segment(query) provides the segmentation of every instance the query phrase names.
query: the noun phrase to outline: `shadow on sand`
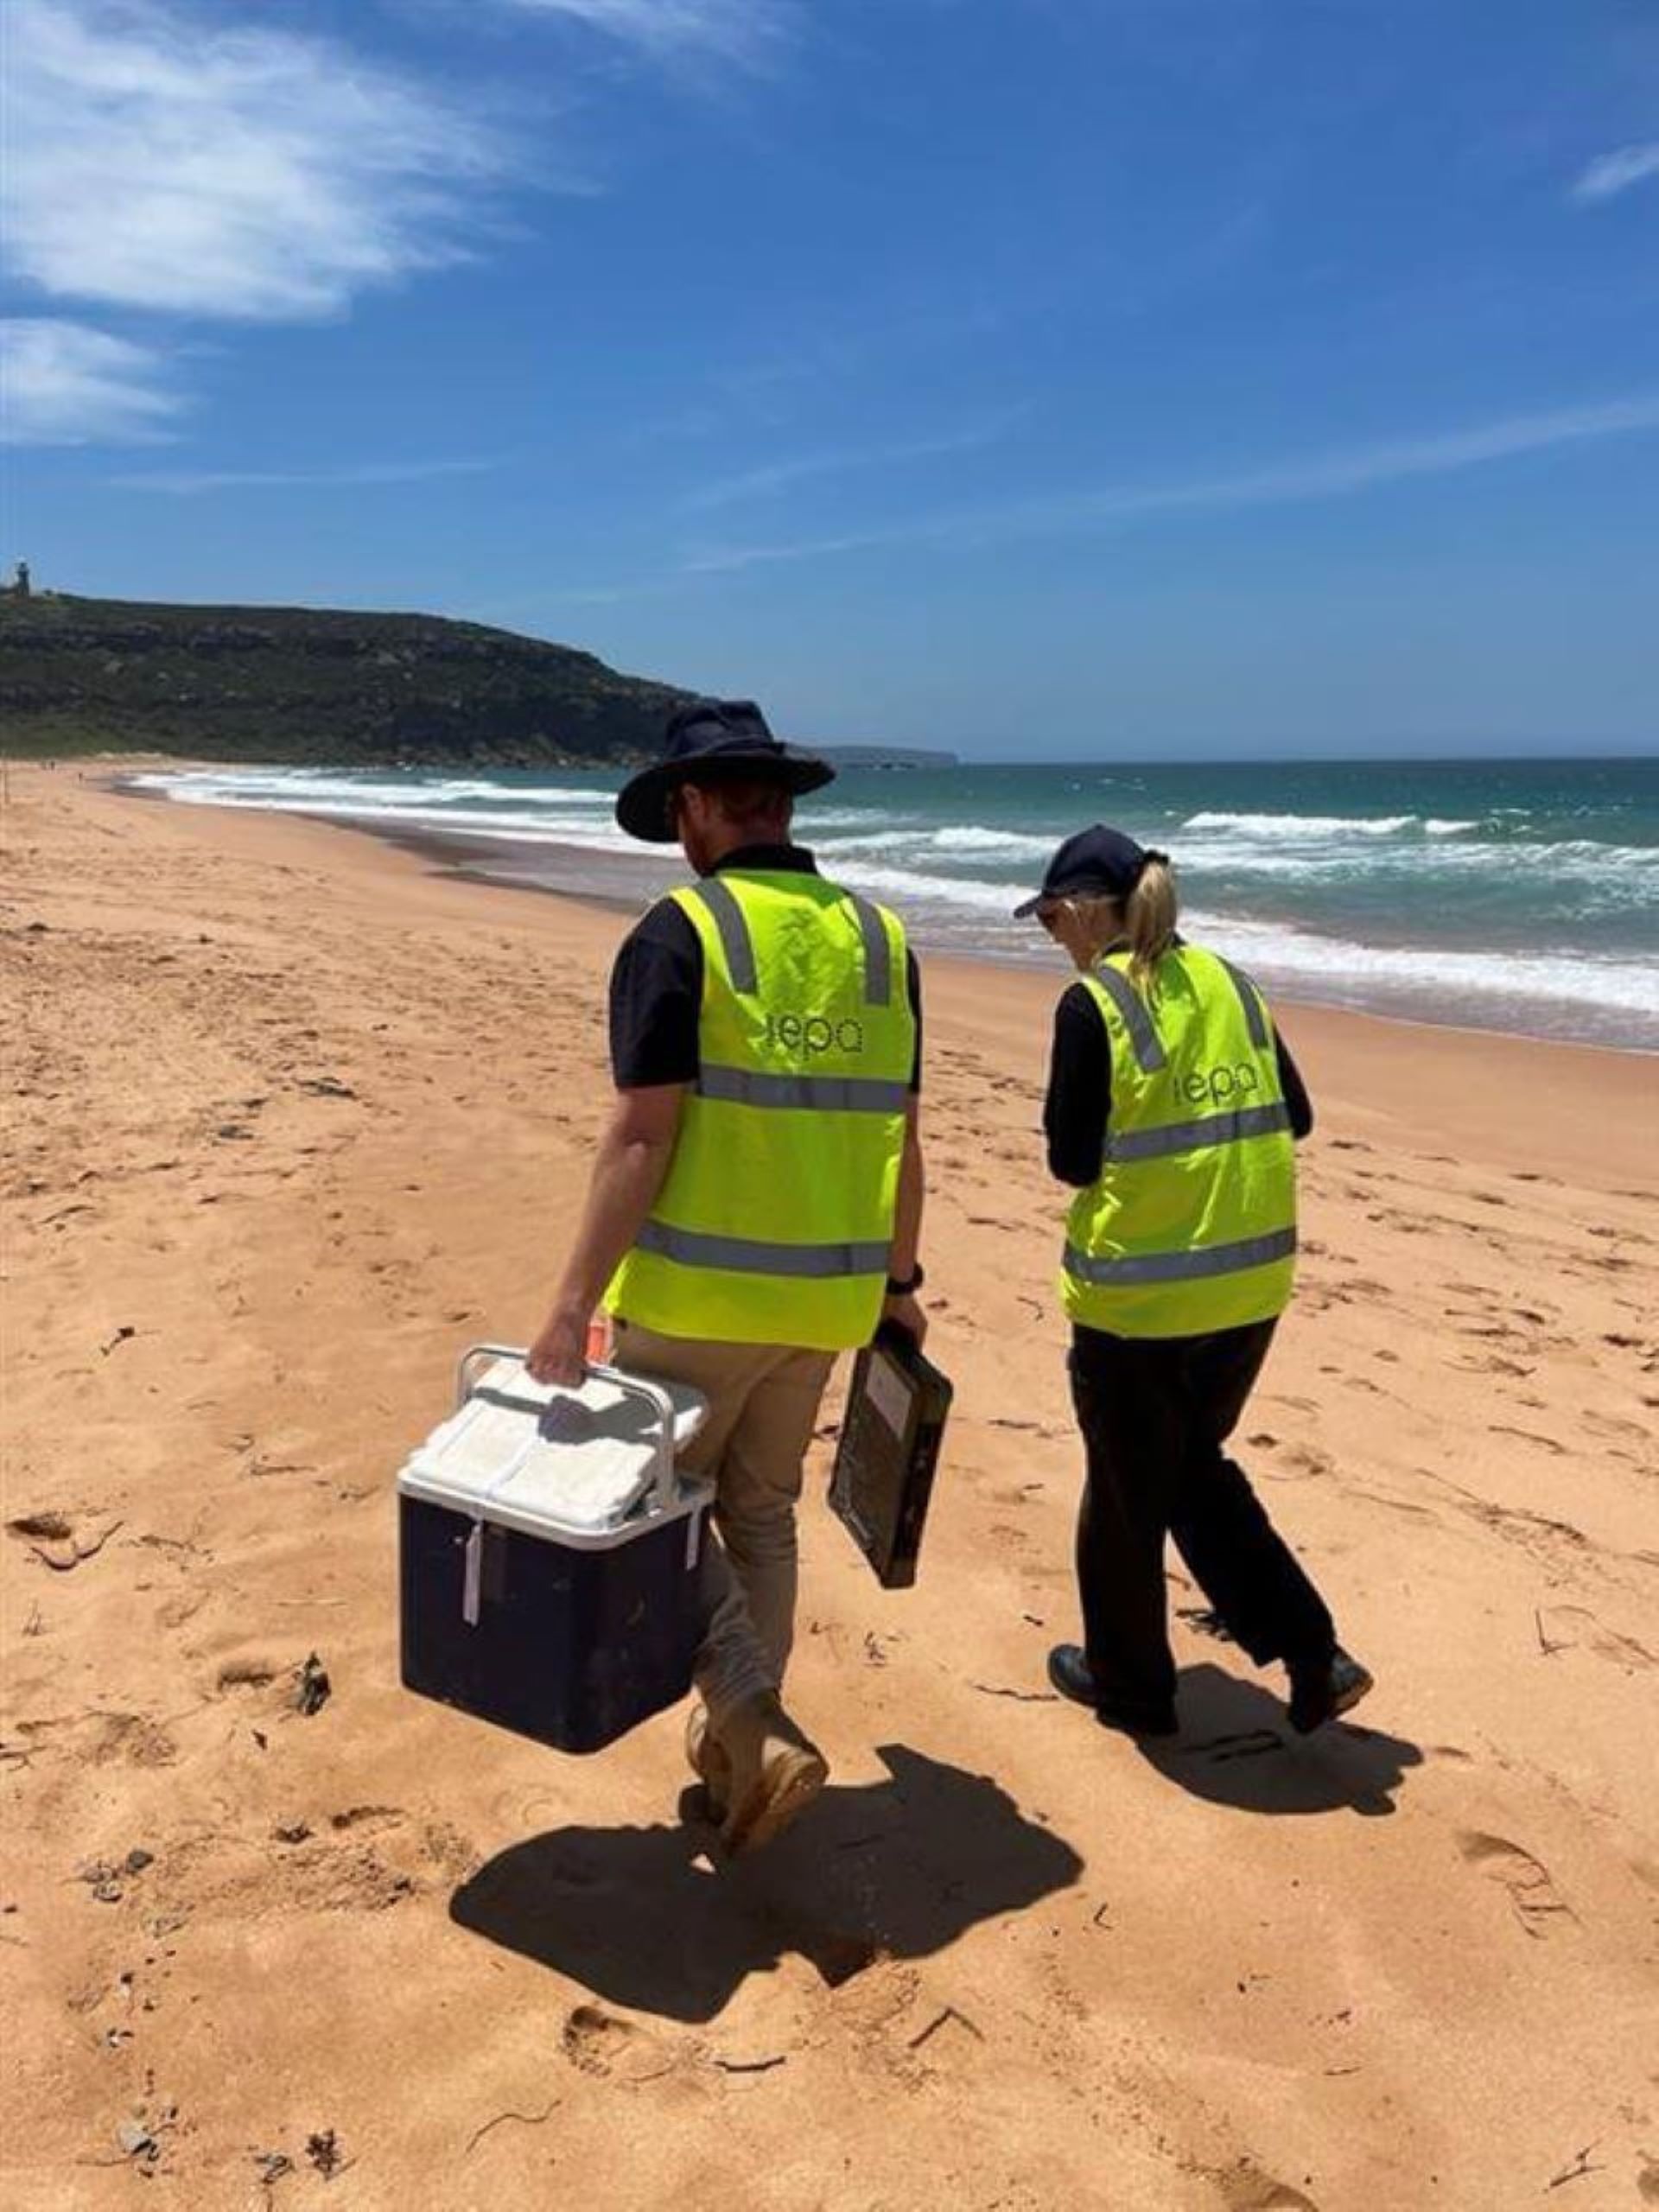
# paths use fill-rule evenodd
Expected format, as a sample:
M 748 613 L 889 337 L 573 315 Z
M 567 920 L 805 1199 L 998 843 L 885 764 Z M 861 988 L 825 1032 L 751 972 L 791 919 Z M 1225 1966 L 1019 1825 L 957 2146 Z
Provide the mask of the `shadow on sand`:
M 1084 1863 L 1066 1843 L 1023 1815 L 997 1784 L 898 1745 L 880 1747 L 890 1778 L 867 1788 L 828 1788 L 802 1826 L 754 1858 L 710 1868 L 719 1847 L 702 1822 L 615 1829 L 569 1827 L 533 1837 L 498 1854 L 453 1894 L 450 1915 L 460 1925 L 557 1971 L 617 2005 L 686 2022 L 711 2020 L 752 1973 L 770 1971 L 789 1953 L 804 1955 L 831 1986 L 848 1980 L 880 1955 L 910 1960 L 938 1952 L 981 1920 L 1026 1908 L 1075 1881 Z
M 1140 1745 L 1143 1757 L 1172 1783 L 1207 1801 L 1265 1815 L 1311 1815 L 1347 1809 L 1371 1818 L 1394 1813 L 1393 1792 L 1402 1784 L 1406 1770 L 1422 1764 L 1422 1754 L 1416 1744 L 1352 1723 L 1335 1722 L 1306 1738 L 1291 1731 L 1281 1702 L 1262 1688 L 1208 1663 L 1184 1670 L 1180 1677 L 1181 1736 L 1173 1739 L 1147 1739 Z

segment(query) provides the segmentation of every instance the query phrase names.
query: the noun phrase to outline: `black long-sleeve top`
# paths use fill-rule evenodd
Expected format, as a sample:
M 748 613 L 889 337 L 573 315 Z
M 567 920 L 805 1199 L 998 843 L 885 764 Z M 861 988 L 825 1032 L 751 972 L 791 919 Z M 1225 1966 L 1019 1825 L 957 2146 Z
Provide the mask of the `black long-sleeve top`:
M 1095 1183 L 1102 1171 L 1111 1101 L 1110 1044 L 1098 1010 L 1084 983 L 1070 985 L 1057 1005 L 1044 1119 L 1050 1171 L 1058 1180 L 1081 1189 Z M 1313 1127 L 1313 1110 L 1304 1082 L 1275 1025 L 1274 1033 L 1280 1077 L 1294 1137 L 1300 1141 Z

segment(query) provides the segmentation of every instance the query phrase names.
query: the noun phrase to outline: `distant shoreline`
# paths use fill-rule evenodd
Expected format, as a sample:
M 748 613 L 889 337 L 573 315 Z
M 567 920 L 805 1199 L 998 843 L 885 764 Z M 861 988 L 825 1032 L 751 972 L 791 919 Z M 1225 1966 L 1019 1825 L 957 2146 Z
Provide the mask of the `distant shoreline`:
M 1211 753 L 1170 750 L 1144 756 L 1082 754 L 1037 759 L 917 748 L 859 748 L 795 740 L 841 766 L 862 769 L 886 766 L 925 772 L 1021 771 L 1154 772 L 1171 768 L 1225 771 L 1257 767 L 1363 771 L 1395 767 L 1461 769 L 1624 767 L 1642 764 L 1659 765 L 1659 744 L 1611 751 L 1453 752 L 1404 750 L 1351 754 L 1240 751 Z M 252 757 L 237 753 L 213 755 L 122 744 L 107 734 L 88 734 L 83 742 L 55 736 L 34 742 L 7 734 L 0 724 L 0 760 L 40 766 L 107 764 L 118 770 L 194 769 L 249 772 L 339 766 L 344 772 L 397 774 L 475 774 L 554 772 L 583 775 L 621 774 L 647 758 L 598 762 L 579 756 L 510 765 L 464 751 L 432 753 L 416 761 L 396 754 L 333 762 L 306 755 Z
M 354 833 L 417 859 L 436 875 L 461 882 L 566 899 L 612 914 L 636 914 L 687 877 L 677 848 L 622 854 L 548 840 L 527 840 L 361 819 L 297 808 L 260 810 L 208 807 L 207 811 L 299 820 Z M 1606 1052 L 1643 1062 L 1659 1058 L 1659 1046 L 1632 1041 L 1546 1035 L 1497 1021 L 1478 1022 L 1340 1001 L 1281 978 L 1271 988 L 1275 1002 L 1328 1014 L 1395 1026 L 1407 1030 L 1570 1050 Z M 938 942 L 922 921 L 912 926 L 912 938 L 931 965 L 944 959 L 998 972 L 1039 978 L 1053 969 L 1056 989 L 1064 977 L 1046 947 L 1033 944 L 1029 956 L 1000 951 L 991 945 Z M 126 797 L 173 801 L 130 780 L 137 773 L 184 767 L 185 763 L 165 760 L 125 766 L 99 780 Z

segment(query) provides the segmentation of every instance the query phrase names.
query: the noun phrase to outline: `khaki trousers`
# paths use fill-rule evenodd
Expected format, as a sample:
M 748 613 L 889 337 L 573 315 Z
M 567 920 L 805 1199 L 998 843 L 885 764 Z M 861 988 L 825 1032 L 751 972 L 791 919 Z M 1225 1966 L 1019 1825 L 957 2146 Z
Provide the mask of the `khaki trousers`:
M 709 1408 L 703 1427 L 679 1457 L 686 1473 L 715 1481 L 714 1534 L 705 1548 L 700 1592 L 707 1625 L 695 1673 L 697 1687 L 716 1729 L 733 1707 L 759 1693 L 779 1690 L 792 1644 L 798 1573 L 796 1508 L 803 1484 L 803 1465 L 835 1357 L 831 1352 L 777 1345 L 716 1342 L 668 1336 L 620 1319 L 614 1323 L 613 1363 L 625 1370 L 685 1383 L 705 1395 Z

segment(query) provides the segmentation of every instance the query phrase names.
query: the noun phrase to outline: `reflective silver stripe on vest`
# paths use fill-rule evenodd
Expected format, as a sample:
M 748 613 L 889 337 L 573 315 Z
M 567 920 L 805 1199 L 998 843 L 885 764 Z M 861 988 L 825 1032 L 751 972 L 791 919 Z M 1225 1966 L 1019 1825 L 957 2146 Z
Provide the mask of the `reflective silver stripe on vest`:
M 690 887 L 714 920 L 718 930 L 734 988 L 741 995 L 753 995 L 758 989 L 758 974 L 752 938 L 740 903 L 728 887 L 712 876 Z M 892 999 L 892 964 L 890 943 L 880 912 L 868 902 L 848 893 L 857 920 L 863 948 L 866 1003 L 874 1007 L 887 1007 Z
M 1125 976 L 1103 962 L 1091 971 L 1095 980 L 1105 990 L 1125 1024 L 1138 1066 L 1144 1074 L 1159 1071 L 1166 1066 L 1166 1056 L 1144 1001 Z
M 1244 1014 L 1252 1045 L 1260 1049 L 1267 1048 L 1270 1038 L 1260 995 L 1250 978 L 1216 955 L 1232 983 Z
M 892 993 L 891 957 L 889 940 L 881 913 L 874 905 L 855 895 L 849 894 L 855 911 L 863 943 L 866 1001 L 872 1007 L 886 1007 L 890 1004 Z
M 1220 1113 L 1188 1122 L 1129 1132 L 1108 1139 L 1104 1157 L 1106 1164 L 1154 1159 L 1247 1140 L 1290 1128 L 1288 1109 L 1281 1103 L 1251 1109 Z
M 795 1279 L 830 1280 L 886 1274 L 891 1255 L 890 1241 L 816 1244 L 787 1244 L 698 1232 L 648 1219 L 635 1238 L 635 1249 L 693 1267 L 728 1269 Z
M 1093 1257 L 1068 1244 L 1065 1255 L 1065 1270 L 1082 1282 L 1107 1287 L 1199 1280 L 1244 1271 L 1291 1257 L 1296 1248 L 1297 1237 L 1294 1227 L 1255 1237 L 1191 1250 L 1105 1257 Z
M 693 894 L 700 899 L 717 926 L 734 989 L 740 994 L 753 995 L 758 990 L 758 978 L 753 944 L 747 922 L 739 902 L 728 886 L 711 876 L 691 887 Z
M 704 1063 L 695 1084 L 697 1094 L 707 1098 L 767 1109 L 810 1109 L 822 1111 L 902 1114 L 906 1110 L 908 1093 L 905 1083 L 869 1077 L 782 1076 Z

